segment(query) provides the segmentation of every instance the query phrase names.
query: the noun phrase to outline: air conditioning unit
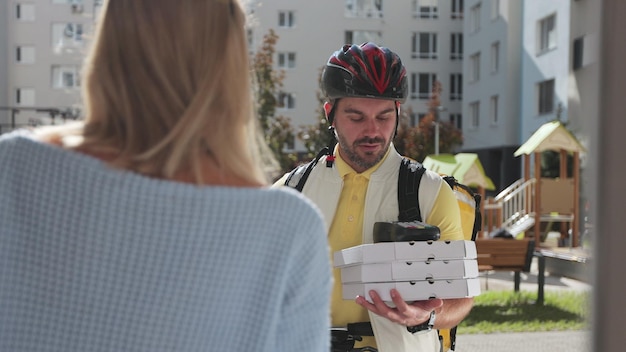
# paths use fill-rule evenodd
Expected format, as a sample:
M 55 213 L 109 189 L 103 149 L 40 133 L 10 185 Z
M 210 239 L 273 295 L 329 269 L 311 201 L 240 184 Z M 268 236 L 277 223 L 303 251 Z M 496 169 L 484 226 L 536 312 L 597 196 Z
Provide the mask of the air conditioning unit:
M 83 13 L 84 9 L 84 5 L 82 4 L 74 3 L 72 4 L 71 5 L 71 9 L 73 14 L 79 14 Z

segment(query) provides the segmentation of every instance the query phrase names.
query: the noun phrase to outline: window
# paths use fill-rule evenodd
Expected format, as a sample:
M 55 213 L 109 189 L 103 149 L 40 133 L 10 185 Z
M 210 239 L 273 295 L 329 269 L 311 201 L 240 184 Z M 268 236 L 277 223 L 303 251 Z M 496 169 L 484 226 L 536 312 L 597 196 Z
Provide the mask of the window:
M 100 14 L 103 4 L 103 0 L 94 0 L 93 9 L 94 7 L 94 17 L 93 17 L 96 22 L 100 15 Z
M 16 5 L 16 19 L 23 21 L 34 21 L 35 19 L 35 5 L 33 4 L 29 4 L 19 3 L 17 4 Z
M 382 0 L 345 0 L 345 16 L 352 18 L 383 18 L 382 7 Z
M 450 59 L 453 60 L 462 60 L 463 58 L 463 34 L 461 33 L 452 33 L 451 36 L 451 50 Z
M 451 13 L 451 19 L 463 19 L 463 14 L 464 0 L 452 0 Z
M 545 114 L 553 112 L 554 108 L 554 87 L 555 83 L 554 79 L 539 82 L 537 91 L 538 97 L 538 114 Z
M 295 63 L 296 57 L 296 53 L 294 52 L 279 52 L 278 55 L 278 67 L 284 69 L 291 68 L 295 68 L 296 62 Z
M 76 88 L 80 86 L 79 73 L 77 66 L 65 65 L 67 66 L 52 66 L 52 88 Z
M 15 101 L 16 105 L 21 106 L 31 106 L 35 105 L 35 90 L 31 88 L 19 88 L 17 89 L 16 90 Z
M 480 19 L 481 5 L 479 2 L 477 5 L 473 6 L 470 10 L 470 33 L 475 33 L 479 31 L 480 29 Z
M 284 92 L 279 92 L 278 95 L 277 102 L 277 106 L 278 108 L 287 109 L 294 109 L 295 107 L 295 98 L 293 94 Z
M 436 74 L 430 73 L 418 73 L 420 74 L 413 73 L 411 76 L 411 96 L 414 100 L 415 98 L 424 99 L 429 99 L 434 85 L 437 79 Z
M 480 78 L 480 53 L 476 53 L 470 57 L 470 82 L 475 82 L 479 80 Z
M 82 46 L 83 40 L 83 28 L 82 24 L 76 23 L 56 23 L 52 25 L 52 41 L 53 45 L 60 48 L 65 47 L 73 47 Z
M 497 125 L 498 123 L 498 99 L 499 101 L 498 95 L 495 95 L 490 98 L 490 119 L 491 125 Z
M 295 26 L 295 16 L 293 11 L 280 11 L 278 21 L 279 27 L 286 28 L 290 28 Z
M 574 40 L 573 45 L 573 63 L 572 68 L 575 70 L 580 69 L 583 65 L 584 42 L 584 37 L 579 37 Z
M 480 102 L 477 101 L 470 104 L 471 125 L 472 128 L 476 128 L 479 127 Z
M 16 60 L 18 63 L 27 64 L 31 64 L 35 62 L 35 47 L 33 46 L 18 46 L 16 49 Z
M 438 5 L 437 7 L 438 0 L 413 0 L 412 3 L 413 18 L 429 18 L 434 19 L 438 18 Z
M 551 15 L 539 21 L 539 34 L 538 53 L 542 53 L 546 51 L 551 50 L 556 48 L 556 32 L 555 28 L 556 20 L 556 15 Z
M 449 115 L 449 120 L 451 124 L 457 128 L 457 129 L 462 130 L 462 115 L 457 113 L 452 113 L 450 114 Z
M 412 48 L 412 57 L 414 58 L 437 59 L 437 33 L 419 32 L 421 33 L 413 33 Z
M 462 100 L 462 74 L 460 73 L 455 73 L 450 75 L 450 100 Z
M 376 31 L 345 31 L 345 43 L 362 43 L 367 42 L 380 43 L 382 40 L 382 36 L 380 32 Z
M 500 0 L 491 0 L 491 19 L 493 20 L 497 19 L 500 15 Z
M 499 46 L 500 46 L 499 42 L 494 42 L 491 46 L 491 72 L 493 73 L 497 73 L 499 69 Z

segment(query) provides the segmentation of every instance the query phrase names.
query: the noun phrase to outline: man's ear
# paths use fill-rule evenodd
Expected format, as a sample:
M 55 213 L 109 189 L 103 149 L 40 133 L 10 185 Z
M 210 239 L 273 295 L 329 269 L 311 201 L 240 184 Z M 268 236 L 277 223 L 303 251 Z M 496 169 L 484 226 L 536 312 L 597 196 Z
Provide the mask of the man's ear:
M 332 109 L 333 105 L 331 103 L 327 102 L 325 102 L 323 106 L 325 113 L 327 119 Z

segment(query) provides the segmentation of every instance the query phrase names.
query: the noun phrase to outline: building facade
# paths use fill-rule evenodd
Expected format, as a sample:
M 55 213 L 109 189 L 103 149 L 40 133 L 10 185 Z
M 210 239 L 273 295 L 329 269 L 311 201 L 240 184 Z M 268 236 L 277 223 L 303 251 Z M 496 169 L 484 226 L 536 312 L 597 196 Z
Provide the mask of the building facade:
M 0 72 L 3 84 L 0 88 L 0 127 L 5 131 L 26 125 L 34 126 L 58 123 L 65 119 L 74 118 L 80 114 L 80 70 L 89 35 L 93 29 L 94 17 L 101 5 L 101 0 L 1 0 L 0 7 L 5 10 L 0 12 L 0 25 L 4 29 L 0 35 L 0 50 L 2 58 Z
M 279 93 L 277 114 L 287 117 L 296 130 L 302 126 L 317 125 L 321 112 L 319 80 L 322 69 L 331 54 L 345 44 L 371 41 L 390 48 L 400 55 L 408 72 L 410 94 L 402 109 L 410 113 L 411 124 L 415 126 L 428 111 L 427 105 L 434 82 L 439 80 L 442 88 L 438 118 L 453 123 L 463 131 L 464 143 L 460 151 L 477 153 L 486 171 L 500 191 L 519 178 L 523 171 L 521 161 L 512 154 L 541 124 L 559 118 L 585 144 L 584 124 L 593 123 L 599 98 L 598 36 L 600 25 L 601 2 L 590 0 L 545 1 L 541 0 L 249 0 L 249 40 L 252 53 L 263 43 L 263 38 L 272 29 L 278 36 L 273 60 L 276 70 L 284 70 L 285 78 Z M 102 4 L 101 0 L 0 0 L 0 134 L 18 126 L 60 123 L 63 118 L 80 115 L 80 67 L 93 25 Z M 286 151 L 304 151 L 303 143 L 297 139 Z
M 261 45 L 263 37 L 271 28 L 279 36 L 274 60 L 277 68 L 285 70 L 286 76 L 279 99 L 278 114 L 288 117 L 294 126 L 317 124 L 317 119 L 320 115 L 319 82 L 321 71 L 332 53 L 348 43 L 360 44 L 369 41 L 389 48 L 400 55 L 407 69 L 410 93 L 404 107 L 405 111 L 410 112 L 411 124 L 416 125 L 421 117 L 428 112 L 428 103 L 435 80 L 442 83 L 440 119 L 448 119 L 461 127 L 461 119 L 463 92 L 463 0 L 396 0 L 392 1 L 374 0 L 320 0 L 316 1 L 294 0 L 282 0 L 264 1 L 254 0 L 251 5 L 253 20 L 251 26 L 251 48 Z M 301 148 L 301 144 L 296 140 L 295 149 Z

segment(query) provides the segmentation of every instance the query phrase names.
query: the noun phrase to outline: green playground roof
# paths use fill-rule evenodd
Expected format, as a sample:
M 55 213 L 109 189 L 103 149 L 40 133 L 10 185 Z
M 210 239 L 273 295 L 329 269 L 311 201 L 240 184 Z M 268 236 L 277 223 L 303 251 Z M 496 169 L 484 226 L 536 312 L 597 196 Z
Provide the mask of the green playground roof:
M 427 156 L 423 162 L 424 167 L 435 172 L 442 174 L 450 175 L 456 178 L 458 182 L 473 187 L 482 187 L 488 190 L 495 190 L 495 186 L 492 181 L 485 173 L 477 154 L 469 153 L 460 153 L 456 154 L 445 154 L 431 155 Z
M 565 127 L 560 121 L 552 121 L 543 125 L 522 145 L 515 151 L 514 156 L 527 155 L 537 152 L 541 152 L 550 150 L 555 151 L 565 150 L 571 152 L 581 152 L 586 150 L 579 142 L 575 136 L 569 131 Z

